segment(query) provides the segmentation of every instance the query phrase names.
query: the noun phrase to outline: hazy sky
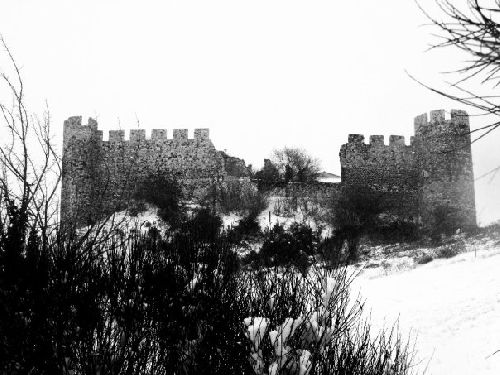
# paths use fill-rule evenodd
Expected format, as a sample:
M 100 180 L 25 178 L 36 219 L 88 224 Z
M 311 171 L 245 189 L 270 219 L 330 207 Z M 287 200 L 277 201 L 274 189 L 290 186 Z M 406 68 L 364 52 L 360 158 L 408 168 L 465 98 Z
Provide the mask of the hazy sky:
M 60 132 L 65 118 L 76 115 L 97 117 L 102 130 L 137 127 L 137 119 L 143 128 L 186 128 L 209 127 L 214 145 L 259 167 L 274 148 L 286 145 L 303 147 L 322 161 L 323 170 L 340 173 L 338 153 L 341 144 L 346 142 L 348 133 L 381 134 L 401 134 L 409 137 L 413 132 L 413 117 L 433 109 L 465 108 L 428 91 L 410 79 L 405 70 L 422 80 L 442 88 L 448 77 L 438 73 L 460 67 L 461 58 L 452 51 L 425 52 L 427 45 L 433 41 L 431 28 L 422 25 L 426 22 L 413 0 L 287 1 L 260 0 L 144 1 L 16 1 L 0 0 L 0 31 L 13 51 L 22 70 L 30 105 L 33 110 L 40 110 L 47 99 L 56 131 Z M 491 181 L 487 178 L 477 181 L 477 209 L 480 222 L 485 223 L 500 217 L 500 175 Z M 500 164 L 500 131 L 473 146 L 476 177 Z M 485 118 L 471 118 L 472 128 L 483 125 Z M 5 69 L 5 60 L 0 59 L 0 68 Z

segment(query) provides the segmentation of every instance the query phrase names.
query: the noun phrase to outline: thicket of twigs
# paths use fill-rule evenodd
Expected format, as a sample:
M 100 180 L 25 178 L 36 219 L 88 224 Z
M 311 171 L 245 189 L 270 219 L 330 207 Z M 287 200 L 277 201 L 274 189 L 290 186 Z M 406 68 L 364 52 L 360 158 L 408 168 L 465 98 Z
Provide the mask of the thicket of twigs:
M 76 241 L 63 236 L 54 236 L 45 247 L 34 231 L 25 240 L 16 209 L 9 211 L 10 225 L 3 228 L 0 244 L 0 373 L 64 374 L 105 373 L 115 374 L 272 373 L 277 357 L 270 334 L 289 319 L 301 319 L 295 333 L 285 340 L 290 350 L 290 356 L 279 356 L 280 361 L 275 373 L 298 373 L 297 356 L 307 352 L 310 365 L 305 373 L 314 374 L 406 374 L 409 369 L 410 358 L 408 349 L 397 336 L 384 334 L 375 339 L 369 333 L 369 325 L 361 320 L 361 305 L 349 300 L 349 278 L 343 269 L 327 274 L 322 271 L 310 271 L 309 277 L 303 277 L 293 269 L 273 268 L 256 271 L 243 271 L 225 235 L 215 228 L 213 234 L 196 236 L 188 235 L 207 227 L 201 221 L 210 220 L 205 210 L 201 215 L 183 223 L 183 231 L 164 236 L 154 230 L 148 235 L 133 234 L 128 237 L 111 233 L 103 240 Z M 247 318 L 269 319 L 268 329 L 262 332 L 261 345 L 262 372 L 255 367 L 255 335 L 251 336 Z

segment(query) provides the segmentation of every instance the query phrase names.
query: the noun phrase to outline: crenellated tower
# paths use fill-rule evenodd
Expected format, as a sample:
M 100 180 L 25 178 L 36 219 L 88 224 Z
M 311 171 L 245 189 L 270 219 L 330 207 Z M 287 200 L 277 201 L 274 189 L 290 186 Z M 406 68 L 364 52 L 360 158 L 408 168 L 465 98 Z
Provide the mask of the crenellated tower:
M 414 122 L 415 134 L 410 140 L 410 144 L 406 144 L 403 136 L 391 135 L 388 144 L 384 144 L 384 135 L 371 135 L 367 144 L 363 135 L 350 133 L 347 143 L 341 146 L 340 156 L 342 185 L 347 188 L 358 185 L 368 186 L 381 193 L 384 205 L 388 212 L 420 224 L 427 229 L 435 224 L 438 211 L 448 219 L 455 228 L 469 228 L 476 226 L 474 185 L 469 118 L 465 111 L 451 110 L 451 119 L 446 120 L 444 109 L 430 112 L 430 119 L 424 114 L 416 117 Z
M 100 164 L 102 160 L 102 131 L 97 129 L 97 122 L 90 117 L 87 125 L 82 125 L 82 116 L 69 117 L 64 123 L 63 133 L 62 176 L 61 205 L 61 222 L 66 223 L 72 221 L 76 216 L 80 216 L 80 221 L 85 222 L 90 218 L 89 214 L 100 208 L 95 205 L 96 199 L 96 190 L 97 181 L 101 175 L 101 169 Z
M 436 225 L 437 211 L 441 211 L 440 215 L 443 220 L 445 215 L 448 221 L 453 222 L 457 228 L 468 228 L 476 226 L 475 198 L 469 117 L 465 111 L 459 110 L 451 110 L 451 119 L 445 119 L 445 110 L 430 111 L 430 118 L 425 114 L 416 117 L 414 122 L 415 138 L 414 146 L 420 182 L 420 209 L 422 221 L 430 225 Z

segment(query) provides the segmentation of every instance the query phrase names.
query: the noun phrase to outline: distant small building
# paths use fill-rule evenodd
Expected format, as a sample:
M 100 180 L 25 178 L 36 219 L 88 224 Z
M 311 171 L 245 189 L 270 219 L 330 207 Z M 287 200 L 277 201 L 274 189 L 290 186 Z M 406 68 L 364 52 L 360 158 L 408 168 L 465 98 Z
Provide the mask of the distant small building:
M 337 183 L 341 182 L 341 177 L 338 175 L 329 172 L 323 171 L 324 172 L 320 172 L 317 176 L 316 179 L 318 182 L 327 183 Z

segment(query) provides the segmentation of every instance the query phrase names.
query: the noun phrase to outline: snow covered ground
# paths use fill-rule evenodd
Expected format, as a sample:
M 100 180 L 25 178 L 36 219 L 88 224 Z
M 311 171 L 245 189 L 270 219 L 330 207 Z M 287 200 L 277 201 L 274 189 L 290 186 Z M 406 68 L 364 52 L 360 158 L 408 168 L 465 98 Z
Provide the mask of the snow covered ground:
M 366 308 L 371 311 L 371 317 L 374 327 L 391 326 L 398 318 L 400 330 L 407 336 L 410 331 L 416 340 L 417 368 L 420 374 L 427 367 L 426 374 L 441 375 L 500 374 L 500 351 L 496 355 L 491 355 L 500 348 L 500 245 L 494 246 L 484 246 L 448 259 L 437 259 L 427 264 L 404 268 L 388 274 L 377 269 L 366 269 L 358 276 L 353 285 L 353 291 L 361 293 L 361 297 L 366 300 Z
M 435 249 L 407 248 L 395 245 L 403 251 L 393 253 L 394 248 L 376 247 L 369 250 L 370 255 L 361 263 L 364 267 L 352 285 L 354 297 L 359 292 L 362 299 L 366 301 L 365 313 L 370 314 L 374 329 L 391 327 L 397 320 L 402 334 L 415 340 L 416 372 L 437 375 L 500 374 L 500 241 L 485 237 L 466 241 L 466 251 L 448 259 L 433 259 L 430 263 L 419 265 L 414 260 L 424 253 L 436 258 Z M 150 209 L 130 221 L 142 228 L 146 222 L 157 224 L 159 220 L 154 210 Z M 272 216 L 270 224 L 267 210 L 258 218 L 262 227 L 279 223 L 287 225 L 295 219 Z M 233 214 L 223 217 L 224 225 L 235 226 L 242 217 Z M 124 213 L 117 213 L 117 220 L 123 219 Z
M 323 236 L 329 236 L 332 230 L 331 226 L 326 222 L 316 219 L 313 215 L 309 215 L 301 210 L 290 212 L 286 215 L 277 215 L 276 212 L 277 211 L 276 206 L 278 203 L 279 198 L 275 197 L 268 197 L 268 206 L 258 215 L 257 220 L 262 230 L 268 229 L 272 228 L 276 223 L 286 228 L 290 227 L 294 223 L 303 223 L 309 225 L 313 230 L 317 229 L 319 224 L 323 229 Z M 243 216 L 236 213 L 230 213 L 222 216 L 224 228 L 236 226 L 243 217 Z

